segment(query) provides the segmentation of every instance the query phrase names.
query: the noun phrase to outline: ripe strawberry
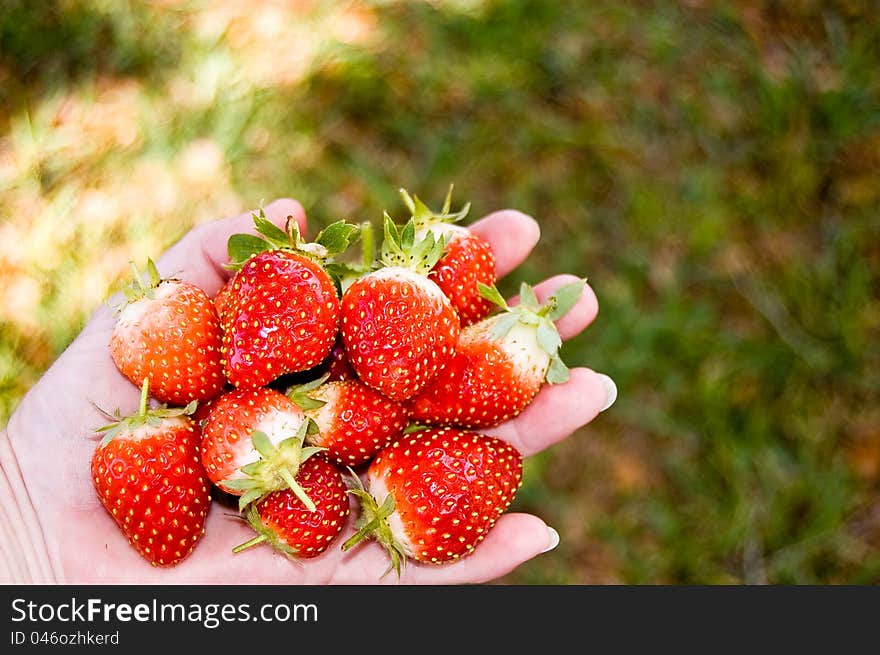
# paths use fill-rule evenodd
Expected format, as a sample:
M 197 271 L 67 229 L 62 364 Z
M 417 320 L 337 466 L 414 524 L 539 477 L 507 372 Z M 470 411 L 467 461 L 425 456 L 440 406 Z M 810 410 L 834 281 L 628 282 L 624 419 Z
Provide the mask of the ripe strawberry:
M 511 503 L 522 481 L 522 456 L 510 445 L 494 437 L 448 428 L 419 431 L 406 435 L 379 453 L 368 469 L 366 490 L 361 486 L 351 491 L 360 498 L 363 512 L 358 532 L 342 546 L 346 551 L 365 538 L 373 537 L 388 551 L 392 567 L 399 573 L 405 558 L 431 563 L 441 563 L 457 559 L 471 553 Z
M 493 305 L 479 294 L 477 283 L 492 286 L 496 281 L 495 257 L 488 242 L 465 227 L 453 224 L 465 218 L 469 210 L 469 203 L 457 213 L 450 213 L 452 186 L 440 212 L 435 214 L 417 196 L 411 196 L 402 188 L 400 192 L 416 223 L 416 237 L 421 239 L 429 230 L 437 240 L 442 236 L 447 240 L 443 255 L 431 270 L 429 278 L 435 281 L 451 302 L 458 314 L 462 328 L 488 316 Z
M 437 285 L 426 276 L 442 253 L 444 240 L 436 241 L 430 232 L 422 241 L 415 241 L 415 227 L 412 219 L 400 231 L 386 213 L 385 218 L 385 237 L 381 251 L 381 261 L 384 267 L 360 277 L 343 294 L 340 330 L 349 362 L 362 382 L 392 399 L 400 401 L 412 396 L 442 369 L 460 333 L 459 319 L 449 301 Z
M 144 282 L 133 264 L 134 279 L 124 290 L 127 301 L 122 307 L 110 339 L 110 354 L 119 371 L 135 384 L 140 385 L 144 377 L 149 380 L 152 396 L 163 402 L 182 406 L 193 400 L 201 401 L 213 398 L 221 392 L 225 383 L 220 361 L 221 331 L 217 315 L 210 298 L 196 285 L 173 279 L 162 280 L 152 260 L 148 260 L 148 282 Z
M 356 467 L 372 459 L 376 453 L 400 436 L 407 424 L 407 412 L 402 404 L 386 397 L 355 379 L 343 381 L 327 381 L 326 376 L 309 383 L 295 387 L 288 392 L 288 396 L 305 411 L 306 416 L 314 420 L 318 427 L 317 432 L 305 438 L 308 444 L 326 449 L 324 456 L 337 464 Z
M 333 224 L 321 233 L 315 243 L 303 244 L 294 219 L 288 219 L 286 233 L 262 216 L 254 216 L 256 228 L 265 238 L 242 234 L 231 236 L 228 247 L 232 267 L 239 268 L 226 290 L 221 292 L 220 302 L 223 330 L 222 348 L 224 372 L 235 388 L 256 388 L 264 386 L 283 374 L 303 371 L 317 366 L 329 353 L 336 337 L 340 310 L 336 286 L 324 267 L 330 254 L 341 252 L 349 243 L 356 226 L 340 223 Z
M 139 411 L 101 429 L 105 435 L 93 454 L 91 464 L 92 478 L 98 497 L 131 544 L 145 559 L 155 566 L 170 566 L 178 563 L 190 554 L 204 533 L 205 521 L 210 500 L 208 479 L 199 459 L 197 432 L 186 414 L 194 409 L 193 403 L 186 408 L 162 408 L 147 410 L 148 381 L 144 380 Z
M 270 388 L 229 391 L 215 401 L 202 428 L 201 458 L 209 479 L 223 491 L 240 497 L 239 502 L 242 507 L 268 493 L 288 487 L 309 507 L 315 506 L 294 480 L 302 462 L 321 449 L 303 446 L 303 439 L 313 423 L 306 418 L 301 409 L 282 394 Z
M 318 455 L 304 462 L 296 477 L 297 483 L 315 503 L 315 510 L 309 511 L 298 497 L 288 489 L 273 492 L 260 502 L 250 505 L 245 516 L 258 536 L 232 549 L 237 553 L 263 542 L 267 542 L 281 552 L 296 560 L 315 557 L 326 551 L 344 528 L 349 509 L 346 488 L 340 470 Z
M 518 415 L 533 399 L 544 382 L 559 383 L 568 380 L 568 370 L 558 356 L 561 341 L 553 322 L 569 311 L 581 294 L 585 282 L 579 281 L 561 288 L 541 307 L 529 285 L 522 285 L 520 305 L 510 308 L 494 288 L 481 287 L 488 297 L 501 304 L 505 311 L 465 328 L 462 332 L 454 354 L 445 369 L 409 401 L 410 417 L 418 422 L 430 425 L 450 425 L 473 428 L 491 427 Z

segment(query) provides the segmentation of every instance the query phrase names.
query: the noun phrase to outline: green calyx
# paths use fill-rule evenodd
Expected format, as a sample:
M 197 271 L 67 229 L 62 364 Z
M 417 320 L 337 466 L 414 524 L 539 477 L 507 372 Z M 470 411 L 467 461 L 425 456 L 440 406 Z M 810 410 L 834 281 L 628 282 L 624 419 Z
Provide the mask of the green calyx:
M 174 407 L 170 408 L 164 405 L 154 408 L 148 408 L 149 388 L 149 379 L 145 378 L 142 384 L 140 401 L 137 413 L 123 417 L 118 409 L 113 414 L 114 421 L 95 430 L 103 435 L 98 447 L 106 446 L 114 437 L 123 432 L 132 432 L 141 426 L 159 426 L 164 419 L 191 415 L 197 407 L 197 401 L 192 401 L 185 407 Z
M 371 222 L 365 221 L 358 226 L 358 232 L 354 238 L 360 241 L 361 258 L 360 262 L 342 261 L 330 261 L 325 264 L 325 268 L 331 276 L 339 282 L 341 293 L 357 279 L 379 267 L 376 260 L 374 228 Z
M 450 185 L 442 208 L 439 213 L 433 211 L 414 194 L 410 195 L 406 189 L 400 188 L 399 192 L 404 203 L 408 208 L 415 223 L 416 230 L 422 230 L 439 223 L 455 223 L 465 219 L 470 209 L 470 203 L 466 203 L 464 207 L 456 212 L 451 212 L 451 198 L 454 185 Z
M 256 430 L 251 433 L 251 439 L 254 447 L 261 458 L 238 469 L 245 477 L 224 481 L 224 487 L 243 492 L 239 499 L 239 511 L 243 510 L 250 504 L 260 500 L 270 493 L 288 488 L 296 495 L 309 511 L 314 511 L 316 506 L 295 479 L 301 465 L 310 457 L 325 449 L 304 445 L 305 437 L 318 431 L 317 425 L 310 419 L 305 419 L 294 436 L 286 439 L 275 445 L 264 432 Z
M 229 262 L 225 267 L 231 270 L 238 270 L 250 257 L 261 252 L 279 249 L 290 250 L 325 264 L 331 263 L 333 258 L 343 253 L 358 238 L 359 226 L 342 221 L 338 221 L 329 225 L 318 234 L 314 242 L 306 242 L 302 239 L 297 222 L 292 215 L 288 217 L 283 230 L 267 219 L 262 209 L 253 215 L 254 225 L 257 235 L 239 233 L 231 235 L 227 243 Z
M 582 279 L 561 287 L 542 304 L 538 300 L 532 287 L 523 282 L 520 291 L 520 303 L 513 308 L 508 305 L 496 287 L 477 283 L 478 290 L 482 297 L 499 306 L 503 311 L 490 319 L 494 322 L 489 333 L 491 339 L 502 340 L 518 323 L 533 328 L 538 346 L 549 355 L 550 361 L 545 377 L 547 383 L 554 384 L 566 382 L 569 378 L 569 370 L 558 354 L 562 341 L 554 322 L 569 312 L 581 296 L 586 280 Z
M 148 257 L 146 272 L 141 272 L 133 261 L 129 262 L 132 278 L 122 287 L 122 292 L 125 298 L 126 302 L 115 308 L 117 312 L 122 310 L 126 304 L 132 303 L 144 298 L 152 299 L 155 295 L 155 290 L 162 281 L 162 279 L 153 260 Z
M 350 487 L 348 491 L 359 499 L 361 507 L 361 514 L 356 525 L 356 533 L 342 545 L 342 551 L 347 551 L 366 539 L 375 539 L 387 552 L 391 563 L 384 573 L 382 577 L 393 569 L 400 578 L 401 571 L 406 561 L 407 553 L 405 548 L 394 537 L 387 519 L 395 510 L 395 502 L 393 496 L 388 494 L 380 506 L 377 501 L 364 487 L 359 477 L 349 468 L 351 474 L 349 478 Z
M 312 381 L 302 384 L 290 387 L 286 392 L 287 397 L 304 411 L 308 411 L 318 409 L 324 406 L 327 402 L 312 397 L 309 395 L 324 384 L 331 375 L 328 373 Z
M 266 527 L 263 523 L 259 513 L 257 503 L 253 503 L 245 510 L 245 519 L 254 531 L 257 533 L 255 537 L 233 548 L 232 552 L 236 554 L 262 543 L 266 543 L 292 560 L 297 561 L 295 549 L 291 547 L 279 539 L 277 534 L 270 528 Z
M 445 236 L 437 237 L 429 230 L 422 239 L 416 239 L 416 226 L 415 219 L 411 218 L 404 226 L 397 226 L 387 212 L 384 215 L 384 236 L 380 254 L 381 264 L 389 267 L 394 266 L 409 269 L 421 275 L 427 275 L 443 254 L 446 243 Z

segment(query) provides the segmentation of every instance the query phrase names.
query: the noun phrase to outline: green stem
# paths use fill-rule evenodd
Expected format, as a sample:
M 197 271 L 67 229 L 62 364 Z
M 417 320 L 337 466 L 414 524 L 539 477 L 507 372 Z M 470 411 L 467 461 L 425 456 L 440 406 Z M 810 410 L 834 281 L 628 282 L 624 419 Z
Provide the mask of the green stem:
M 377 517 L 366 523 L 351 537 L 342 545 L 342 550 L 346 551 L 353 547 L 365 538 L 368 534 L 372 534 L 379 526 L 380 518 Z
M 141 293 L 145 292 L 145 287 L 140 272 L 133 260 L 129 262 L 133 278 L 133 282 Z
M 373 264 L 375 257 L 375 240 L 373 226 L 371 222 L 367 221 L 361 224 L 361 234 L 362 262 L 363 266 L 368 267 Z
M 316 510 L 316 506 L 312 500 L 308 496 L 299 484 L 295 480 L 287 468 L 282 468 L 277 472 L 282 478 L 291 490 L 300 500 L 310 512 Z
M 265 535 L 261 534 L 233 548 L 233 553 L 238 553 L 242 551 L 264 542 L 268 539 Z
M 145 377 L 142 384 L 141 393 L 138 416 L 142 418 L 146 417 L 148 397 L 149 393 L 149 378 Z

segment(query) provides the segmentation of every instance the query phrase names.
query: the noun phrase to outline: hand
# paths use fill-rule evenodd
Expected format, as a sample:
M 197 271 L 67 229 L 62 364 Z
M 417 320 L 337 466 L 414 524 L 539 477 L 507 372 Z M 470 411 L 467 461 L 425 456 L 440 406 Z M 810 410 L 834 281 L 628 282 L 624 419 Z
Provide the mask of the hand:
M 94 429 L 108 422 L 96 407 L 130 413 L 138 406 L 139 390 L 116 370 L 107 347 L 116 319 L 106 305 L 97 310 L 82 332 L 23 399 L 0 440 L 0 459 L 3 465 L 0 488 L 6 498 L 0 532 L 10 578 L 74 583 L 325 584 L 420 583 L 424 584 L 475 583 L 496 579 L 556 544 L 557 536 L 538 517 L 520 513 L 505 513 L 473 554 L 454 563 L 436 566 L 407 562 L 400 580 L 392 573 L 380 578 L 389 563 L 383 550 L 373 541 L 344 553 L 337 545 L 319 557 L 294 564 L 266 545 L 233 555 L 231 549 L 254 535 L 231 511 L 214 503 L 208 515 L 205 535 L 187 560 L 172 568 L 153 568 L 131 548 L 97 498 L 90 477 L 90 459 L 97 442 Z M 584 368 L 573 368 L 568 383 L 544 387 L 530 406 L 517 418 L 487 432 L 507 440 L 525 456 L 539 452 L 585 425 L 613 400 L 611 379 Z M 196 284 L 213 297 L 230 273 L 224 269 L 227 238 L 235 232 L 253 232 L 250 213 L 198 226 L 164 254 L 157 264 L 162 277 L 174 276 Z M 496 255 L 499 278 L 523 261 L 538 241 L 539 229 L 533 218 L 507 209 L 489 215 L 469 227 L 490 243 Z M 563 339 L 579 334 L 595 317 L 599 306 L 591 289 L 586 287 L 577 305 L 556 324 Z M 288 215 L 295 218 L 305 234 L 305 212 L 296 200 L 277 200 L 264 209 L 268 218 L 282 227 Z M 560 286 L 576 278 L 562 274 L 537 285 L 536 292 L 542 301 Z M 352 518 L 337 543 L 341 545 L 353 531 Z

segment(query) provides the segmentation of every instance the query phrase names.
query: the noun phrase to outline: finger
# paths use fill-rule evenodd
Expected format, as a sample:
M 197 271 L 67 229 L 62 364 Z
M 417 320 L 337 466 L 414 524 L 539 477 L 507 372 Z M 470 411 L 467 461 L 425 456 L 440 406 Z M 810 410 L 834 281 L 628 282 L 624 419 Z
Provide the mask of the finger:
M 232 234 L 239 233 L 256 234 L 251 211 L 231 217 L 203 224 L 190 231 L 161 257 L 156 264 L 162 277 L 171 276 L 188 281 L 202 288 L 210 295 L 214 295 L 231 274 L 223 265 L 228 262 L 227 241 Z M 278 199 L 263 208 L 267 218 L 280 227 L 284 227 L 288 217 L 292 216 L 297 222 L 302 233 L 305 234 L 306 220 L 304 209 L 300 203 L 291 199 Z
M 570 379 L 563 384 L 544 385 L 533 401 L 519 416 L 496 427 L 483 431 L 487 434 L 499 437 L 513 446 L 526 457 L 538 452 L 564 439 L 591 421 L 616 398 L 616 389 L 612 398 L 609 386 L 610 379 L 587 368 L 575 368 L 570 371 Z
M 493 528 L 471 554 L 452 563 L 437 565 L 407 563 L 402 573 L 401 582 L 405 584 L 459 584 L 482 583 L 497 579 L 529 560 L 555 546 L 555 538 L 547 525 L 539 517 L 521 513 L 510 513 L 501 516 Z
M 523 262 L 538 242 L 540 235 L 540 227 L 534 218 L 515 210 L 507 209 L 494 212 L 468 226 L 468 229 L 488 242 L 496 260 L 496 275 L 500 278 L 507 274 Z
M 566 314 L 555 322 L 559 334 L 564 339 L 569 339 L 575 336 L 585 329 L 596 317 L 598 313 L 598 302 L 594 292 L 589 285 L 585 284 L 580 298 Z M 560 274 L 544 281 L 534 287 L 535 294 L 540 302 L 544 303 L 556 290 L 565 285 L 580 280 L 576 276 L 568 274 Z M 508 301 L 509 305 L 513 306 L 519 303 L 519 296 L 515 296 Z

